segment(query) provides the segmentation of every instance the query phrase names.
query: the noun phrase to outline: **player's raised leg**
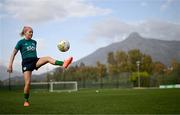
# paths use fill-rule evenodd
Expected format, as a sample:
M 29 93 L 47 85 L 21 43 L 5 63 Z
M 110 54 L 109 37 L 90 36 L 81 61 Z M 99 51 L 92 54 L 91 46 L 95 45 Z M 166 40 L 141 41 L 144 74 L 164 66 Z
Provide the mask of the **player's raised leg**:
M 64 59 L 64 63 L 63 61 L 56 60 L 48 56 L 44 57 L 42 57 L 37 61 L 36 66 L 38 68 L 46 64 L 47 63 L 51 63 L 49 64 L 63 66 L 65 68 L 67 68 L 72 62 L 73 58 L 71 57 L 70 57 L 65 60 Z

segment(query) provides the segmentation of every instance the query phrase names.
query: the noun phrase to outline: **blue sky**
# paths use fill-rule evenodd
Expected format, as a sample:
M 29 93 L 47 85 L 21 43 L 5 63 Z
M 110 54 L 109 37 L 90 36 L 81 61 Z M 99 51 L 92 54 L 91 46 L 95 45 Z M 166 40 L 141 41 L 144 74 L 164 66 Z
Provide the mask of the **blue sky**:
M 33 27 L 34 33 L 33 39 L 37 40 L 38 44 L 38 57 L 46 56 L 50 56 L 56 59 L 63 60 L 69 56 L 73 56 L 75 61 L 76 61 L 91 53 L 99 48 L 110 44 L 113 42 L 121 41 L 125 39 L 130 33 L 135 31 L 140 33 L 143 37 L 154 38 L 165 40 L 180 40 L 180 0 L 30 0 L 32 1 L 24 0 L 1 0 L 0 3 L 0 65 L 7 65 L 8 61 L 13 49 L 17 42 L 20 38 L 19 34 L 25 24 Z M 57 47 L 57 43 L 63 39 L 69 40 L 71 47 L 69 51 L 65 53 L 58 51 Z M 21 71 L 21 58 L 20 53 L 16 56 L 14 64 L 16 66 L 15 70 Z M 49 70 L 56 66 L 47 65 L 39 69 L 39 71 L 34 73 L 41 73 L 48 69 Z

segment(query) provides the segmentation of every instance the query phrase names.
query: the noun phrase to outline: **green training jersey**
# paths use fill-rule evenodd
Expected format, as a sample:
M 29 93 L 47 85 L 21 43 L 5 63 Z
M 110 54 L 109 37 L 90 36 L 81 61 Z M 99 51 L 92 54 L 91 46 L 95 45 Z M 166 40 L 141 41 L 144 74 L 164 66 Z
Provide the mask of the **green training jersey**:
M 34 40 L 33 39 L 27 40 L 23 38 L 24 39 L 19 40 L 16 46 L 15 47 L 16 50 L 20 50 L 22 58 L 23 59 L 35 57 L 37 57 L 36 46 L 37 42 Z

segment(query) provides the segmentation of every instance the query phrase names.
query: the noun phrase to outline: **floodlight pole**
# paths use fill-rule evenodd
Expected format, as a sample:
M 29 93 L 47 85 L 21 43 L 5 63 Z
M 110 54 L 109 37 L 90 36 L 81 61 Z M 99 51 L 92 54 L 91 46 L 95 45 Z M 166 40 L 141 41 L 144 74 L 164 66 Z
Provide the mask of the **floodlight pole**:
M 49 91 L 50 89 L 50 85 L 49 81 L 50 83 L 49 78 L 49 74 L 48 73 L 49 69 L 47 65 L 46 70 L 47 70 L 46 74 L 47 84 L 48 82 L 47 87 Z
M 8 75 L 9 73 L 9 91 L 11 91 L 11 73 L 9 71 Z
M 136 61 L 138 72 L 138 86 L 140 89 L 140 78 L 139 71 L 140 61 Z

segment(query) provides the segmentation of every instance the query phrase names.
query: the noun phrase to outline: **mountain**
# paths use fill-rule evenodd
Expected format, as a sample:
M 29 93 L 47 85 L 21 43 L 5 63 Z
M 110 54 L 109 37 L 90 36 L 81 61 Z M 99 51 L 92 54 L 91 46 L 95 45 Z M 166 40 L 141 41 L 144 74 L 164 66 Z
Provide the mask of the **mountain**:
M 107 54 L 112 51 L 114 52 L 118 50 L 125 51 L 127 52 L 128 51 L 132 49 L 138 49 L 143 53 L 150 55 L 154 61 L 159 61 L 166 65 L 170 65 L 171 61 L 173 58 L 179 60 L 180 60 L 180 41 L 169 41 L 159 40 L 151 38 L 145 38 L 139 35 L 138 33 L 134 32 L 133 32 L 124 40 L 120 42 L 110 44 L 110 45 L 98 49 L 94 52 L 79 60 L 72 65 L 76 65 L 79 64 L 82 62 L 86 65 L 94 66 L 95 65 L 97 61 L 99 61 L 104 64 L 107 62 Z
M 11 77 L 11 81 L 10 79 L 11 85 L 18 85 L 16 84 L 21 85 L 25 84 L 24 83 L 24 80 L 23 75 L 21 72 L 21 76 L 19 76 Z M 47 80 L 46 75 L 47 77 L 47 73 L 43 73 L 45 74 L 36 75 L 32 75 L 31 82 L 46 82 Z M 3 84 L 6 85 L 10 84 L 9 83 L 9 79 L 5 79 L 4 81 L 3 79 Z
M 12 72 L 10 76 L 11 80 L 11 84 L 23 84 L 24 82 L 23 73 L 21 72 L 13 71 L 13 74 Z M 1 65 L 0 66 L 0 80 L 3 81 L 3 84 L 8 84 L 9 82 L 9 73 L 7 72 L 7 68 L 5 66 Z M 36 75 L 33 74 L 31 80 L 31 81 L 35 82 L 33 81 L 45 81 L 46 79 L 47 73 L 42 73 L 44 74 Z
M 4 80 L 9 78 L 9 75 L 7 71 L 7 67 L 0 65 L 0 80 Z M 11 73 L 11 77 L 20 76 L 22 76 L 22 73 L 15 71 L 14 70 L 12 75 Z

